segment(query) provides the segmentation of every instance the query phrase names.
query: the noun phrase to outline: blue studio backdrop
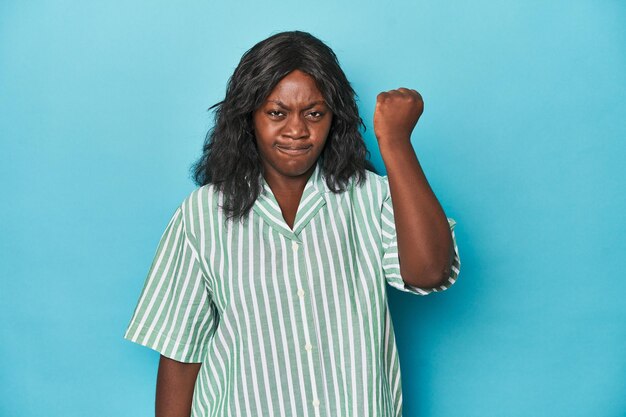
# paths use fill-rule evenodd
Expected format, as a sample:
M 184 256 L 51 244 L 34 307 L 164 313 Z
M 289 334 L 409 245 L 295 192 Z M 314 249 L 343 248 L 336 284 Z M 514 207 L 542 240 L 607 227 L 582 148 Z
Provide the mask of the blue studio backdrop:
M 213 121 L 207 108 L 223 98 L 227 81 L 245 50 L 275 32 L 297 29 L 311 32 L 333 48 L 359 97 L 359 107 L 367 128 L 364 134 L 376 169 L 385 172 L 371 126 L 377 93 L 404 86 L 420 91 L 426 107 L 411 140 L 429 181 L 448 216 L 457 219 L 456 233 L 462 265 L 459 280 L 448 292 L 419 297 L 387 287 L 402 365 L 405 417 L 559 417 L 614 417 L 626 415 L 626 270 L 624 166 L 626 129 L 626 4 L 622 1 L 505 1 L 281 2 L 17 1 L 0 1 L 0 174 L 4 196 L 0 205 L 0 416 L 47 417 L 152 416 L 158 354 L 122 339 L 164 227 L 176 207 L 195 187 L 188 172 Z

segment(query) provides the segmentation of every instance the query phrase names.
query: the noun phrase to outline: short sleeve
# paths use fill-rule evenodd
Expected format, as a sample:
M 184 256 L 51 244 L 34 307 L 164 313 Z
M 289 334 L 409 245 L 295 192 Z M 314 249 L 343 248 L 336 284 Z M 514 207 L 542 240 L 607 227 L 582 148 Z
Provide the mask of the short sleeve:
M 165 356 L 181 362 L 196 363 L 202 362 L 205 347 L 215 331 L 218 321 L 218 312 L 207 290 L 197 254 L 186 233 L 182 208 L 178 207 L 168 224 L 161 238 L 154 258 L 134 312 L 125 334 L 123 338 L 158 351 Z
M 460 269 L 460 259 L 454 229 L 456 222 L 453 218 L 448 218 L 449 227 L 450 226 L 454 249 L 454 260 L 452 264 L 450 275 L 446 283 L 440 287 L 432 288 L 422 288 L 410 285 L 404 282 L 400 274 L 400 266 L 399 261 L 396 230 L 391 196 L 388 192 L 382 204 L 381 217 L 381 227 L 383 251 L 383 258 L 382 263 L 384 276 L 388 284 L 397 289 L 417 295 L 427 295 L 433 292 L 440 292 L 446 290 L 456 282 Z

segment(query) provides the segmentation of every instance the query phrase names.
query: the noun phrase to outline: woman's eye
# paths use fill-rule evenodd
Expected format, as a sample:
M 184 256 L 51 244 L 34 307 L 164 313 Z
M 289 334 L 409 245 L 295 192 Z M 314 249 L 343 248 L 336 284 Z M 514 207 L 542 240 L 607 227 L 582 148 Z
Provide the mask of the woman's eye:
M 280 111 L 276 110 L 270 110 L 267 114 L 273 117 L 279 117 L 283 115 L 284 114 Z
M 324 114 L 322 112 L 314 111 L 313 111 L 309 113 L 309 114 L 312 118 L 317 119 L 321 118 Z

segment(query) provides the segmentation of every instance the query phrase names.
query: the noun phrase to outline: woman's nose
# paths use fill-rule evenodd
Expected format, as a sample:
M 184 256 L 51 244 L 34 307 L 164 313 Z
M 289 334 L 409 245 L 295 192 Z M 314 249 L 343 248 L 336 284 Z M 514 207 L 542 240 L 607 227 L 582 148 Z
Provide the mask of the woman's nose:
M 283 132 L 284 135 L 292 138 L 293 139 L 297 139 L 305 137 L 309 135 L 308 127 L 305 121 L 303 116 L 295 114 L 291 114 L 287 119 Z

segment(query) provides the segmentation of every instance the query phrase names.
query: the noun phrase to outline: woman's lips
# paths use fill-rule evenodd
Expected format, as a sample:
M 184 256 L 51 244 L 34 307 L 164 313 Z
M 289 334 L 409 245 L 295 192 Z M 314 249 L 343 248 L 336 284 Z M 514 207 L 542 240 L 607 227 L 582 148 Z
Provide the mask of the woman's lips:
M 311 148 L 311 146 L 303 148 L 292 148 L 286 147 L 276 146 L 278 150 L 282 152 L 283 153 L 294 156 L 306 154 Z

